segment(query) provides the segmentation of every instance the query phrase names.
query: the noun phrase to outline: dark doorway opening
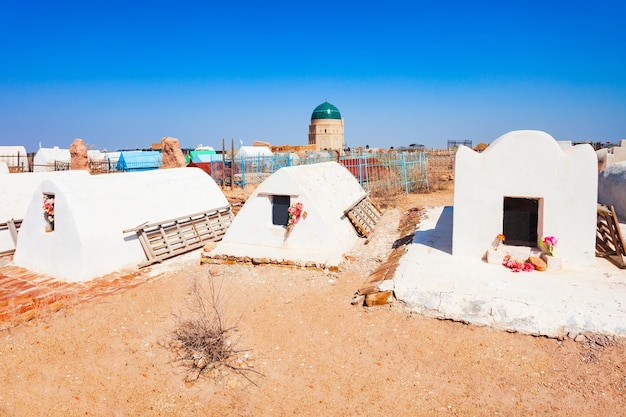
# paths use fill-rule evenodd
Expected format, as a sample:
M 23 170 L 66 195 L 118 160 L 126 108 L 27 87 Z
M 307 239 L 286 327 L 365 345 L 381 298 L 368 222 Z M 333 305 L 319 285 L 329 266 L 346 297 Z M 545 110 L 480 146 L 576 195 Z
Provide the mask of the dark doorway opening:
M 278 195 L 272 195 L 272 225 L 288 226 L 289 214 L 288 210 L 290 206 L 290 196 Z
M 537 246 L 538 238 L 539 199 L 523 198 L 504 197 L 503 211 L 503 233 L 505 236 L 505 244 L 513 246 L 526 246 L 533 247 Z

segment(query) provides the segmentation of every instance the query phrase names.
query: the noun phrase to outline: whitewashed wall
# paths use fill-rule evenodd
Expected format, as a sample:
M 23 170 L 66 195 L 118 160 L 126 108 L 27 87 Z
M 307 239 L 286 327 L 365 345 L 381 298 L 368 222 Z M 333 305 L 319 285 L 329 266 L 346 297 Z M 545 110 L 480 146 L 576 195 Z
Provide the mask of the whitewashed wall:
M 26 148 L 23 146 L 0 146 L 0 160 L 6 163 L 8 167 L 12 167 L 21 166 L 23 172 L 29 172 L 30 170 L 29 161 L 28 161 Z
M 0 222 L 5 222 L 12 219 L 24 219 L 29 205 L 36 190 L 44 180 L 52 178 L 75 177 L 89 177 L 88 171 L 58 171 L 60 172 L 14 173 L 0 176 Z M 8 229 L 0 231 L 0 252 L 16 249 Z
M 197 168 L 176 168 L 141 172 L 105 174 L 85 177 L 71 177 L 46 180 L 38 188 L 29 205 L 20 233 L 14 259 L 15 264 L 37 272 L 47 274 L 70 281 L 83 281 L 126 268 L 133 268 L 146 259 L 136 234 L 122 234 L 123 230 L 135 227 L 145 222 L 155 222 L 193 214 L 228 205 L 227 199 L 209 175 Z M 45 232 L 45 222 L 41 206 L 43 193 L 53 193 L 55 197 L 55 231 Z
M 502 233 L 503 211 L 503 197 L 543 198 L 542 224 L 539 231 L 539 237 L 552 235 L 558 238 L 557 254 L 570 266 L 590 266 L 595 264 L 595 246 L 597 190 L 597 159 L 593 149 L 589 144 L 575 146 L 564 152 L 554 138 L 544 132 L 526 130 L 507 133 L 496 140 L 482 153 L 477 153 L 466 147 L 460 147 L 456 154 L 453 229 L 453 254 L 459 256 L 482 257 L 490 246 L 496 235 Z
M 621 222 L 626 222 L 626 161 L 615 163 L 610 165 L 599 174 L 598 185 L 598 201 L 599 203 L 613 206 Z
M 335 162 L 317 164 L 282 168 L 266 179 L 253 193 L 238 214 L 223 239 L 211 253 L 230 255 L 337 265 L 341 262 L 342 255 L 350 250 L 358 238 L 349 220 L 342 213 L 366 193 L 348 170 Z M 308 214 L 306 219 L 301 219 L 294 227 L 288 238 L 285 238 L 285 227 L 272 224 L 272 195 L 290 195 L 292 203 L 301 202 Z

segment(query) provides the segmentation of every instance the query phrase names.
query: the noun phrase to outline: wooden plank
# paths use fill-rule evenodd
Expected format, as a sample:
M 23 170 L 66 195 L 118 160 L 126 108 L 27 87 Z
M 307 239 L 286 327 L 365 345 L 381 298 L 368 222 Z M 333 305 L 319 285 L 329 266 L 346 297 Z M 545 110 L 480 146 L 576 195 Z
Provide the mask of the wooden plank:
M 8 230 L 15 247 L 17 245 L 17 241 L 19 229 L 21 226 L 23 219 L 11 219 L 6 222 L 0 223 L 0 230 Z M 15 248 L 4 251 L 0 251 L 0 255 L 4 256 L 13 254 L 15 252 Z
M 623 257 L 626 253 L 626 248 L 619 224 L 617 216 L 612 206 L 598 205 L 597 214 L 596 252 L 597 256 L 605 258 L 621 269 L 626 269 L 626 263 Z
M 356 206 L 358 215 L 359 216 L 364 228 L 367 230 L 367 235 L 371 234 L 375 227 L 381 216 L 380 212 L 373 204 L 370 199 L 366 197 Z
M 349 219 L 355 228 L 357 232 L 358 235 L 362 237 L 367 237 L 369 233 L 362 223 L 355 215 L 353 211 L 349 211 L 347 215 Z
M 376 224 L 380 218 L 380 214 L 381 214 L 378 210 L 369 199 L 365 199 L 359 206 L 362 211 L 363 215 L 368 218 L 369 222 Z
M 613 206 L 609 206 L 610 208 L 612 220 L 611 225 L 614 231 L 615 231 L 616 243 L 619 247 L 619 252 L 620 250 L 621 255 L 626 255 L 626 243 L 624 240 L 619 223 L 618 218 Z
M 11 219 L 7 222 L 7 226 L 9 230 L 14 245 L 17 245 L 17 239 L 19 227 L 21 226 L 22 220 L 17 220 Z
M 229 206 L 210 211 L 154 223 L 145 223 L 135 228 L 125 230 L 124 232 L 136 231 L 148 260 L 140 265 L 145 266 L 204 246 L 209 241 L 216 241 L 221 239 L 232 222 L 233 216 L 232 209 Z
M 155 255 L 150 244 L 149 243 L 147 237 L 143 231 L 138 229 L 137 234 L 138 238 L 141 244 L 145 254 L 149 262 L 150 261 L 151 262 L 155 260 Z
M 600 206 L 598 212 L 598 235 L 597 244 L 605 251 L 611 251 L 618 252 L 617 237 L 614 232 L 611 224 L 612 220 L 612 213 L 608 211 L 606 207 Z

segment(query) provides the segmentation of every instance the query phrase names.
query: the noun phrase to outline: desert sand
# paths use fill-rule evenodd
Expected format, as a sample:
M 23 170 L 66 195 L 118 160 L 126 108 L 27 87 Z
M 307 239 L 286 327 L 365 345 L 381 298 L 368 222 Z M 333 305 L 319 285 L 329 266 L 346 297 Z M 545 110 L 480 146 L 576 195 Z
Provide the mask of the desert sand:
M 386 257 L 398 235 L 397 225 L 404 211 L 416 206 L 453 204 L 451 189 L 384 200 L 386 210 L 371 242 L 355 247 L 337 272 L 295 269 L 263 265 L 201 265 L 199 252 L 153 269 L 157 278 L 129 290 L 89 302 L 70 304 L 56 312 L 41 311 L 31 320 L 0 331 L 0 416 L 387 416 L 528 416 L 547 415 L 570 416 L 620 416 L 626 407 L 626 343 L 601 335 L 561 340 L 505 332 L 455 322 L 432 319 L 407 311 L 400 302 L 374 307 L 350 304 L 356 290 Z M 192 379 L 171 348 L 172 333 L 179 323 L 193 312 L 194 284 L 206 289 L 210 279 L 220 290 L 220 316 L 231 330 L 227 337 L 237 353 L 230 363 L 234 368 L 218 367 Z

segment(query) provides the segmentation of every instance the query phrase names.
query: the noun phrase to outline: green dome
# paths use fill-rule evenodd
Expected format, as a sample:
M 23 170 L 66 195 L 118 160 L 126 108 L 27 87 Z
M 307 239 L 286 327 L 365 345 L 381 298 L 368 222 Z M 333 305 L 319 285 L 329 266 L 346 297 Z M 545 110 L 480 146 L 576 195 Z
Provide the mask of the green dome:
M 311 120 L 318 119 L 336 119 L 341 120 L 341 115 L 338 109 L 333 105 L 327 102 L 324 102 L 315 108 L 311 116 Z

